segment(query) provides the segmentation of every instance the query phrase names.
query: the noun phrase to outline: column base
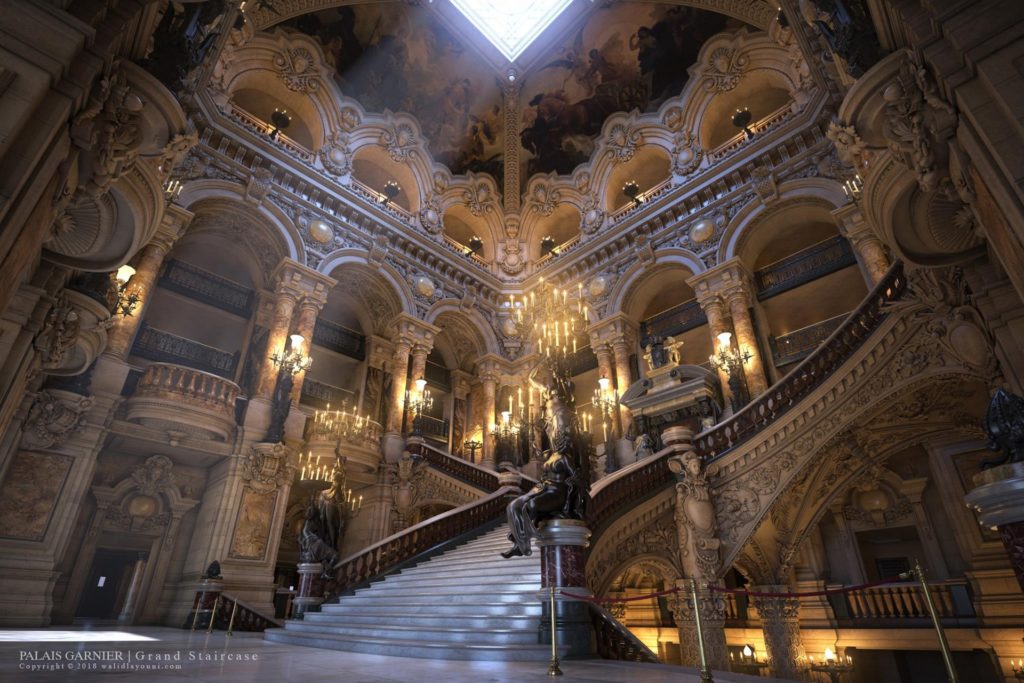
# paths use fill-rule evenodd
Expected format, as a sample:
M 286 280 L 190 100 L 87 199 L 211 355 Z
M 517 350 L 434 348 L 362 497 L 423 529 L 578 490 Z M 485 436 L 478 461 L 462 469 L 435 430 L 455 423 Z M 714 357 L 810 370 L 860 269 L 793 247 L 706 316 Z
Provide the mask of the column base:
M 308 563 L 301 562 L 297 565 L 299 577 L 298 595 L 293 601 L 293 616 L 297 618 L 308 612 L 318 612 L 324 600 L 324 582 L 322 576 L 323 566 L 320 562 Z

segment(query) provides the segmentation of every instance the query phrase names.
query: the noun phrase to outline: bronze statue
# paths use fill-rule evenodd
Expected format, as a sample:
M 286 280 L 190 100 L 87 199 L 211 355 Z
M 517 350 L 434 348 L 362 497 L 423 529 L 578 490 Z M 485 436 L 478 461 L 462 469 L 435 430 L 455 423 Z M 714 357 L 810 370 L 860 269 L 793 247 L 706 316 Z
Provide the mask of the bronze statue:
M 329 578 L 339 557 L 338 549 L 344 533 L 345 517 L 343 511 L 344 506 L 345 474 L 343 469 L 339 468 L 334 470 L 334 478 L 331 487 L 325 491 L 312 495 L 307 506 L 305 521 L 299 536 L 300 554 L 300 562 L 321 562 L 323 566 L 323 577 Z
M 585 512 L 588 482 L 586 466 L 581 466 L 579 458 L 587 452 L 576 427 L 576 417 L 571 408 L 572 401 L 571 384 L 554 382 L 548 387 L 544 418 L 545 434 L 552 449 L 546 450 L 541 479 L 532 489 L 509 503 L 507 512 L 510 529 L 509 539 L 514 547 L 500 554 L 505 558 L 532 554 L 530 539 L 537 535 L 537 525 L 544 520 L 555 518 L 582 519 Z

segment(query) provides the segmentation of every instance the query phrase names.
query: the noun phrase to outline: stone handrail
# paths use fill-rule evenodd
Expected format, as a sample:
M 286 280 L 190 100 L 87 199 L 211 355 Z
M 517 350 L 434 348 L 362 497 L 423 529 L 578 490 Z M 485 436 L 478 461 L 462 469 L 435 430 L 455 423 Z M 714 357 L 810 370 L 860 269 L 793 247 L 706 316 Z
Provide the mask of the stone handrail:
M 213 616 L 215 629 L 220 624 L 231 631 L 263 631 L 269 628 L 279 628 L 284 626 L 283 621 L 266 615 L 235 597 L 226 593 L 221 593 Z
M 836 614 L 840 620 L 849 619 L 861 625 L 867 625 L 860 622 L 870 622 L 883 626 L 897 626 L 908 620 L 929 621 L 930 615 L 921 587 L 916 582 L 881 586 L 852 591 L 843 595 L 846 614 Z M 965 579 L 931 584 L 930 589 L 937 614 L 943 620 L 972 619 L 976 617 L 970 597 L 969 584 Z
M 878 327 L 886 315 L 885 306 L 901 297 L 906 287 L 902 264 L 896 263 L 861 304 L 817 349 L 784 378 L 734 416 L 694 438 L 694 448 L 706 461 L 719 457 L 773 422 L 810 393 L 827 377 L 842 365 Z M 675 480 L 668 466 L 668 457 L 675 451 L 668 447 L 648 459 L 644 465 L 600 482 L 593 493 L 588 520 L 595 535 L 623 511 L 657 494 Z
M 504 518 L 507 503 L 510 496 L 518 495 L 519 490 L 511 488 L 501 488 L 480 499 L 433 517 L 386 538 L 354 554 L 340 560 L 334 567 L 337 584 L 337 594 L 343 594 L 365 585 L 371 580 L 392 572 L 428 554 L 454 544 L 470 533 Z
M 656 654 L 604 609 L 593 603 L 588 603 L 593 628 L 595 633 L 597 650 L 598 655 L 604 659 L 648 663 L 661 663 Z
M 139 381 L 134 395 L 142 397 L 179 398 L 188 404 L 220 412 L 233 419 L 235 411 L 235 403 L 240 390 L 236 384 L 219 376 L 183 366 L 165 363 L 153 363 L 147 367 Z
M 407 447 L 410 452 L 423 458 L 428 464 L 446 475 L 475 487 L 485 492 L 497 491 L 501 486 L 498 475 L 493 471 L 452 455 L 420 440 L 411 440 Z M 531 488 L 536 482 L 523 474 L 522 479 L 521 490 L 525 492 Z

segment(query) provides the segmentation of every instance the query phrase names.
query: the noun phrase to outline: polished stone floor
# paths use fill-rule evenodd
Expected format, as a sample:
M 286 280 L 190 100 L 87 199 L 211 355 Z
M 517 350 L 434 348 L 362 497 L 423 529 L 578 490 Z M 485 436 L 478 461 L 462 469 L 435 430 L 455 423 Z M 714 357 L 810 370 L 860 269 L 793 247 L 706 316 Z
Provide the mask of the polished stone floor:
M 230 638 L 222 632 L 207 634 L 167 628 L 109 628 L 81 629 L 59 627 L 36 630 L 0 630 L 0 681 L 81 681 L 165 682 L 190 680 L 196 683 L 291 683 L 490 683 L 548 681 L 545 665 L 533 663 L 474 662 L 415 659 L 329 651 L 265 642 L 259 633 L 237 633 Z M 563 682 L 580 682 L 699 683 L 695 670 L 681 667 L 589 660 L 562 662 Z M 766 683 L 769 679 L 715 672 L 715 683 Z

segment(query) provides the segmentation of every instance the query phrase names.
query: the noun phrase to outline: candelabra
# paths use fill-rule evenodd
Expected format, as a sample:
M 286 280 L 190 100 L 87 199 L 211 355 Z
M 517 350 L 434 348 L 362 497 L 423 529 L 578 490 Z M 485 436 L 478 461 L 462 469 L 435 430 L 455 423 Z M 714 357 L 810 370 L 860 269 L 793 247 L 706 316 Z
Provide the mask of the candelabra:
M 470 439 L 463 442 L 463 446 L 470 450 L 470 456 L 469 458 L 470 462 L 475 462 L 475 451 L 481 447 L 481 442 L 474 439 Z
M 343 404 L 342 408 L 332 410 L 329 402 L 325 408 L 315 410 L 312 423 L 309 428 L 309 435 L 312 439 L 345 441 L 351 443 L 377 440 L 381 432 L 381 425 L 365 416 L 359 415 L 355 410 L 349 411 L 347 404 Z
M 848 655 L 842 660 L 838 659 L 836 655 L 830 648 L 826 648 L 821 662 L 815 662 L 813 656 L 810 659 L 810 670 L 814 672 L 823 673 L 828 676 L 830 683 L 839 683 L 843 674 L 852 672 L 854 669 L 852 658 Z
M 606 377 L 601 377 L 598 381 L 598 388 L 593 392 L 592 405 L 601 419 L 602 431 L 602 439 L 605 445 L 605 473 L 612 474 L 617 468 L 614 443 L 609 440 L 609 429 L 614 413 L 618 408 L 618 398 L 615 391 L 610 387 L 610 380 Z
M 749 126 L 752 121 L 752 115 L 748 108 L 738 108 L 732 118 L 732 124 L 743 132 L 746 140 L 750 140 L 754 138 L 755 134 Z
M 582 285 L 577 285 L 576 295 L 570 299 L 569 290 L 555 287 L 542 278 L 539 287 L 528 295 L 519 297 L 511 296 L 505 306 L 520 338 L 532 338 L 540 355 L 545 358 L 554 375 L 564 378 L 570 377 L 569 358 L 578 351 L 578 338 L 585 333 L 589 322 L 589 310 L 583 299 Z
M 1014 677 L 1019 681 L 1024 681 L 1024 659 L 1018 659 L 1015 664 L 1011 659 L 1011 667 Z
M 709 363 L 715 368 L 727 374 L 730 391 L 732 395 L 732 403 L 733 411 L 736 412 L 746 404 L 748 400 L 743 374 L 744 365 L 751 359 L 752 355 L 749 351 L 742 351 L 738 348 L 733 348 L 731 342 L 731 333 L 723 332 L 718 335 L 719 351 L 709 357 Z
M 117 284 L 117 301 L 115 305 L 115 312 L 125 316 L 131 316 L 137 306 L 139 299 L 138 293 L 130 293 L 126 291 L 131 278 L 135 275 L 136 271 L 132 266 L 127 265 L 123 265 L 114 273 L 114 279 Z
M 749 644 L 745 644 L 737 657 L 735 652 L 730 652 L 730 662 L 732 665 L 732 670 L 742 673 L 746 673 L 759 676 L 761 670 L 769 667 L 767 662 L 764 658 L 759 659 L 754 650 Z
M 406 405 L 412 418 L 412 431 L 414 435 L 421 436 L 421 419 L 424 413 L 432 408 L 433 404 L 433 397 L 430 392 L 426 387 L 426 380 L 420 379 L 415 380 L 415 391 L 406 391 Z
M 275 366 L 279 367 L 284 374 L 289 375 L 296 375 L 309 369 L 312 364 L 312 357 L 303 355 L 304 336 L 298 334 L 289 335 L 290 344 L 288 348 L 279 353 L 275 353 L 271 358 Z

